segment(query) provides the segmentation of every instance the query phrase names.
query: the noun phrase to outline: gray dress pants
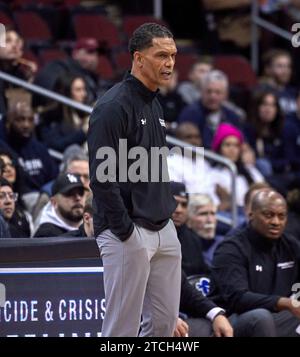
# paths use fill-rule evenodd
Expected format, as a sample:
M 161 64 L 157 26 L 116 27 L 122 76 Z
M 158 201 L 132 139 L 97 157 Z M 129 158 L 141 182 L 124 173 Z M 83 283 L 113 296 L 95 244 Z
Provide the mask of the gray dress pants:
M 104 284 L 106 304 L 106 310 L 102 328 L 102 336 L 109 337 L 138 336 L 141 329 L 140 336 L 160 336 L 165 337 L 172 336 L 176 323 L 179 311 L 181 280 L 181 249 L 174 223 L 170 220 L 166 226 L 159 231 L 151 231 L 136 225 L 132 234 L 125 242 L 120 241 L 110 230 L 105 230 L 96 238 L 104 268 Z M 145 325 L 141 324 L 141 315 Z

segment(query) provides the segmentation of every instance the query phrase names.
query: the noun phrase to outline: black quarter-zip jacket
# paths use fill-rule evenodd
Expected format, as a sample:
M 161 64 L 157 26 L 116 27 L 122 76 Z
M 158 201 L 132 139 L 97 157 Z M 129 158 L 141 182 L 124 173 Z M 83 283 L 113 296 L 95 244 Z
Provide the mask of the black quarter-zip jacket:
M 155 231 L 162 229 L 168 222 L 176 206 L 175 201 L 170 191 L 169 182 L 162 182 L 161 174 L 159 182 L 132 182 L 128 180 L 124 183 L 119 177 L 119 139 L 127 139 L 127 151 L 137 146 L 144 147 L 149 154 L 152 147 L 162 148 L 167 147 L 165 137 L 166 131 L 162 109 L 156 96 L 157 92 L 153 92 L 148 89 L 136 78 L 129 73 L 124 80 L 114 86 L 97 101 L 90 118 L 88 137 L 88 143 L 91 186 L 93 194 L 93 205 L 96 213 L 94 217 L 94 225 L 96 238 L 104 229 L 109 229 L 122 240 L 126 240 L 132 233 L 135 223 L 145 228 Z M 112 148 L 116 154 L 116 182 L 99 182 L 99 165 L 105 163 L 107 156 L 100 158 L 97 150 L 106 147 Z M 150 154 L 148 159 L 148 180 L 151 180 Z M 134 163 L 135 159 L 127 159 L 128 169 Z M 162 160 L 160 160 L 160 171 L 162 167 Z M 124 166 L 123 160 L 120 166 Z
M 277 304 L 279 297 L 288 297 L 292 295 L 292 287 L 294 283 L 299 282 L 300 245 L 295 239 L 285 233 L 277 240 L 270 240 L 261 236 L 252 227 L 248 226 L 240 230 L 233 236 L 224 240 L 218 247 L 215 252 L 211 275 L 211 291 L 210 295 L 216 304 L 224 308 L 230 313 L 241 313 L 258 308 L 265 308 L 275 313 Z

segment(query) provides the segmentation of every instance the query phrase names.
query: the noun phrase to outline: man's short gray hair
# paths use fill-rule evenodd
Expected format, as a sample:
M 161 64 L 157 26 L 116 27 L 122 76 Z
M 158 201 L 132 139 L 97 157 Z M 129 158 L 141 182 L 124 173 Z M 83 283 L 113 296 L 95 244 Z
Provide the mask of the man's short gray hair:
M 210 204 L 214 205 L 215 206 L 212 198 L 207 194 L 194 194 L 196 195 L 191 195 L 188 206 L 188 215 L 191 216 L 195 215 L 200 206 L 201 207 Z
M 202 83 L 202 88 L 204 88 L 209 84 L 213 82 L 220 82 L 218 81 L 224 82 L 226 89 L 228 89 L 229 85 L 229 81 L 227 75 L 223 72 L 219 70 L 213 70 L 204 75 Z

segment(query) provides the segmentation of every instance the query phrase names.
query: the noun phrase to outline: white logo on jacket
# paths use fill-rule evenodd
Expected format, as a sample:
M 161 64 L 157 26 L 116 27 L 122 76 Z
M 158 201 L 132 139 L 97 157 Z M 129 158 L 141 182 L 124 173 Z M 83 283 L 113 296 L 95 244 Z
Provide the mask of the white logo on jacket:
M 146 118 L 142 118 L 141 121 L 142 125 L 146 125 Z
M 160 118 L 159 119 L 160 125 L 164 127 L 166 127 L 165 120 Z
M 261 272 L 263 271 L 263 267 L 260 265 L 256 265 L 256 266 L 255 270 Z
M 287 262 L 279 263 L 278 262 L 277 267 L 282 269 L 286 269 L 294 267 L 295 263 L 294 261 L 289 261 Z

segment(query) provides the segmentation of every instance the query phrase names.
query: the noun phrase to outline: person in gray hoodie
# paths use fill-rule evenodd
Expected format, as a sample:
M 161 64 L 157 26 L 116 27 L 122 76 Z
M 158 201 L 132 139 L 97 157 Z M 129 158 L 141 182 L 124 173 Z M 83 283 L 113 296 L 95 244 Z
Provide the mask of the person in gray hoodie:
M 50 202 L 44 207 L 38 228 L 33 237 L 48 237 L 59 236 L 69 231 L 78 229 L 82 222 L 83 214 L 83 210 L 85 202 L 85 190 L 79 175 L 67 173 L 63 173 L 58 176 L 52 188 L 52 196 Z

